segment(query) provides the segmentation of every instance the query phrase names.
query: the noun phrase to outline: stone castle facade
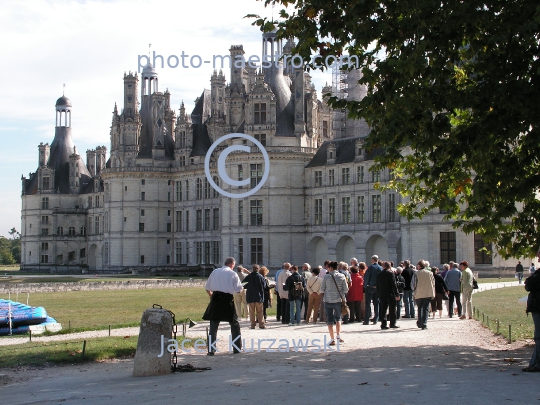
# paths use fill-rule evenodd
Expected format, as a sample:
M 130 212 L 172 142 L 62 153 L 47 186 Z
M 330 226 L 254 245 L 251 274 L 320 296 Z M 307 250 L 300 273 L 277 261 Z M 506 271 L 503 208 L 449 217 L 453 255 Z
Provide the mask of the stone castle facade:
M 376 190 L 374 184 L 388 180 L 390 173 L 369 171 L 376 153 L 365 151 L 363 140 L 369 130 L 363 121 L 345 119 L 345 114 L 331 110 L 324 98 L 320 100 L 307 72 L 273 62 L 271 68 L 261 69 L 231 67 L 228 84 L 222 71 L 213 71 L 209 89 L 202 92 L 190 115 L 182 103 L 177 116 L 171 105 L 170 92 L 159 92 L 157 71 L 149 64 L 140 75 L 130 72 L 123 77 L 124 93 L 123 107 L 120 112 L 115 103 L 110 134 L 110 158 L 106 159 L 107 147 L 100 146 L 86 152 L 86 164 L 77 152 L 71 137 L 72 102 L 64 96 L 57 100 L 55 137 L 52 144 L 39 144 L 39 163 L 37 171 L 22 179 L 22 270 L 61 272 L 80 269 L 112 271 L 165 271 L 178 272 L 220 265 L 226 256 L 233 256 L 245 266 L 256 263 L 278 268 L 283 262 L 320 264 L 327 258 L 347 261 L 353 256 L 365 261 L 373 254 L 395 261 L 425 258 L 435 265 L 452 260 L 468 260 L 474 268 L 500 268 L 514 264 L 478 251 L 483 245 L 481 238 L 455 230 L 439 213 L 431 213 L 423 219 L 410 222 L 400 217 L 396 209 L 401 200 L 398 194 Z M 225 197 L 212 188 L 205 175 L 204 160 L 211 145 L 220 137 L 232 133 L 248 134 L 264 145 L 270 160 L 269 176 L 260 191 L 242 199 Z M 261 151 L 245 139 L 237 138 L 219 146 L 217 152 L 231 144 L 248 145 L 252 153 L 231 153 L 226 161 L 227 174 L 232 179 L 251 179 L 242 191 L 221 181 L 217 171 L 217 153 L 213 153 L 210 166 L 214 182 L 228 192 L 246 191 L 256 186 L 262 177 L 264 166 Z M 284 45 L 272 34 L 263 34 L 263 51 L 271 58 L 275 51 L 290 52 L 291 43 Z M 348 86 L 347 97 L 362 97 L 363 90 L 357 83 L 360 72 L 352 70 L 341 77 Z M 242 46 L 231 46 L 231 59 L 244 54 Z M 322 89 L 322 95 L 332 91 L 331 86 Z

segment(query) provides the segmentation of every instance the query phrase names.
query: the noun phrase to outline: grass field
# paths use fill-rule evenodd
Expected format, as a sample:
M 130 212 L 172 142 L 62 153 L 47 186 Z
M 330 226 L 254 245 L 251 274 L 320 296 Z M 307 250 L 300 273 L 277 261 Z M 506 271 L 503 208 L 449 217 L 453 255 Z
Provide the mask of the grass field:
M 182 288 L 130 290 L 75 291 L 71 292 L 45 293 L 34 293 L 30 294 L 29 304 L 33 306 L 43 306 L 49 315 L 55 318 L 64 328 L 63 333 L 69 332 L 67 327 L 71 326 L 71 332 L 76 331 L 99 329 L 106 329 L 110 325 L 115 328 L 129 326 L 138 326 L 144 310 L 158 304 L 176 314 L 177 323 L 187 318 L 197 321 L 201 320 L 209 299 L 203 287 L 198 288 Z M 275 316 L 275 308 L 270 308 L 268 313 Z M 22 301 L 26 301 L 26 295 Z
M 8 273 L 7 276 L 0 274 L 0 283 L 6 283 L 10 284 L 21 283 L 49 283 L 72 282 L 78 283 L 97 282 L 107 282 L 130 281 L 157 279 L 168 279 L 179 280 L 186 279 L 201 280 L 204 278 L 198 277 L 185 277 L 181 276 L 161 277 L 155 277 L 133 276 L 129 275 L 123 276 L 94 276 L 90 275 L 86 277 L 62 276 L 58 276 L 42 275 L 38 276 L 34 275 L 30 276 L 23 274 Z
M 0 367 L 9 367 L 33 365 L 40 366 L 51 364 L 72 364 L 123 357 L 134 356 L 136 351 L 138 336 L 126 336 L 124 337 L 110 337 L 86 339 L 85 352 L 83 357 L 83 350 L 84 340 L 81 339 L 77 340 L 41 343 L 27 343 L 19 345 L 9 346 L 0 346 L 0 357 L 2 360 Z M 177 336 L 177 340 L 180 344 L 183 340 L 183 336 Z M 188 347 L 192 347 L 193 342 L 188 342 L 183 346 Z
M 473 295 L 473 306 L 480 311 L 480 316 L 475 317 L 481 321 L 483 320 L 482 313 L 484 313 L 484 325 L 487 325 L 487 318 L 489 315 L 490 325 L 490 329 L 497 333 L 497 319 L 500 323 L 500 334 L 508 338 L 508 325 L 512 325 L 512 340 L 532 339 L 534 331 L 534 327 L 531 315 L 527 317 L 525 312 L 526 306 L 518 302 L 518 300 L 528 295 L 523 286 L 511 287 L 503 288 L 477 293 Z
M 492 283 L 507 282 L 505 283 L 517 281 L 517 279 L 515 278 L 478 278 L 477 281 L 479 284 L 482 283 Z

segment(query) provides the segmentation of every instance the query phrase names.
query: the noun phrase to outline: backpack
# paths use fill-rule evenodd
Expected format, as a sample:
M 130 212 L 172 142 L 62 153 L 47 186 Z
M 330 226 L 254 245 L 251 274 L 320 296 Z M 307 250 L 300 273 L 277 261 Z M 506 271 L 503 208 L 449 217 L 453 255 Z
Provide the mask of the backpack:
M 540 291 L 540 274 L 536 274 L 538 273 L 536 271 L 534 274 L 528 277 L 525 281 L 525 290 L 529 292 L 535 292 Z
M 293 286 L 291 290 L 290 289 L 291 298 L 297 299 L 302 298 L 303 298 L 304 294 L 304 288 L 302 279 L 300 277 L 300 281 L 297 281 L 293 282 Z

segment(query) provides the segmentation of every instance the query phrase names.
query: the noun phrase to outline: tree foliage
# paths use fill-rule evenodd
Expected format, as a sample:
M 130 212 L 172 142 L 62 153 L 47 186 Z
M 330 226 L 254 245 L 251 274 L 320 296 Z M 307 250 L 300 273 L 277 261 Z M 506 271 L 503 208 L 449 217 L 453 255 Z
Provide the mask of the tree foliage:
M 445 218 L 468 233 L 482 233 L 485 240 L 493 242 L 503 257 L 534 256 L 540 245 L 540 203 L 537 197 L 540 184 L 539 158 L 540 82 L 539 40 L 540 4 L 535 0 L 441 0 L 333 0 L 266 0 L 266 5 L 281 4 L 280 21 L 276 22 L 256 16 L 255 23 L 265 32 L 277 28 L 279 38 L 295 37 L 298 42 L 294 52 L 302 56 L 308 65 L 312 55 L 358 55 L 363 75 L 360 83 L 367 87 L 367 96 L 360 101 L 331 100 L 333 107 L 347 108 L 350 118 L 364 118 L 371 128 L 367 141 L 367 148 L 381 147 L 385 152 L 377 161 L 378 167 L 390 167 L 396 175 L 389 186 L 407 197 L 399 210 L 409 218 L 420 217 L 433 210 L 447 212 Z

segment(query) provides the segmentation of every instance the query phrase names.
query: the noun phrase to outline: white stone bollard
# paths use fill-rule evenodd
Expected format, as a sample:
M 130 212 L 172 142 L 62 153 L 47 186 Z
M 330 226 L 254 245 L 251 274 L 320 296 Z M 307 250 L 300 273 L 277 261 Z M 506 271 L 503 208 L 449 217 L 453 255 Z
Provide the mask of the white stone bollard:
M 145 310 L 142 316 L 134 365 L 133 376 L 146 376 L 166 374 L 171 373 L 171 365 L 170 354 L 166 351 L 162 352 L 162 335 L 165 341 L 172 338 L 172 316 L 167 310 L 155 308 Z

